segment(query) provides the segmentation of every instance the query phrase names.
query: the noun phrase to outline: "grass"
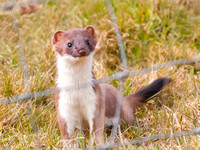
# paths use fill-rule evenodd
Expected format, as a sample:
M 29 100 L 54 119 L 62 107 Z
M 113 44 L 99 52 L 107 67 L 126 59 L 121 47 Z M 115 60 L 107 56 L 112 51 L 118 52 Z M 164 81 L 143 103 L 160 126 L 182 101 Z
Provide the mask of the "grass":
M 22 41 L 30 74 L 31 91 L 33 92 L 55 87 L 55 82 L 54 78 L 56 73 L 54 51 L 52 50 L 51 39 L 53 32 L 60 29 L 65 30 L 72 28 L 83 27 L 89 25 L 93 25 L 97 31 L 99 44 L 96 49 L 96 53 L 94 63 L 94 71 L 97 78 L 104 77 L 115 73 L 122 70 L 120 56 L 115 35 L 114 29 L 110 20 L 106 4 L 103 0 L 96 1 L 88 0 L 63 1 L 49 0 L 48 2 L 39 5 L 38 11 L 32 14 L 20 16 L 18 7 L 11 12 L 0 12 L 0 19 L 0 98 L 17 95 L 26 91 L 25 86 L 23 72 L 20 61 L 19 52 L 19 42 L 17 31 L 13 26 L 14 16 L 18 21 L 23 40 Z M 186 5 L 182 3 L 178 4 L 172 1 L 166 1 L 124 0 L 126 1 L 113 0 L 113 4 L 125 46 L 128 62 L 129 70 L 133 70 L 140 69 L 170 60 L 195 57 L 199 55 L 200 45 L 200 28 L 198 3 L 192 2 Z M 135 121 L 131 127 L 125 124 L 121 125 L 120 132 L 117 136 L 116 142 L 122 142 L 137 138 L 141 138 L 160 133 L 180 132 L 190 130 L 200 125 L 200 89 L 200 67 L 198 63 L 182 65 L 173 67 L 165 68 L 150 73 L 128 78 L 123 80 L 123 91 L 124 95 L 128 95 L 149 84 L 155 79 L 159 77 L 171 77 L 174 81 L 157 96 L 141 107 L 135 113 Z M 53 101 L 55 96 L 51 95 L 47 97 L 12 104 L 0 105 L 0 149 L 37 149 L 39 144 L 43 149 L 60 149 L 62 146 L 62 142 L 56 119 L 55 107 Z M 173 139 L 159 140 L 138 145 L 131 145 L 119 148 L 136 149 L 199 149 L 200 136 L 190 136 Z M 74 140 L 73 149 L 83 148 L 88 146 L 88 139 L 83 139 L 83 135 L 77 131 L 73 137 Z M 118 87 L 119 81 L 112 81 L 113 86 Z M 33 129 L 31 125 L 34 119 L 37 128 Z M 109 141 L 109 134 L 105 134 L 105 142 Z

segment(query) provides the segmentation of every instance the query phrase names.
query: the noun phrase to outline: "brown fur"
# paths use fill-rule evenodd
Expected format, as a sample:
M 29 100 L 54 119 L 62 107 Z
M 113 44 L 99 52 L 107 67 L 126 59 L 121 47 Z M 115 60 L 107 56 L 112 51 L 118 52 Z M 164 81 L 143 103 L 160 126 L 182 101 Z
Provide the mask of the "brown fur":
M 98 97 L 96 106 L 95 117 L 93 118 L 94 126 L 94 132 L 96 140 L 96 144 L 100 144 L 103 143 L 103 137 L 104 129 L 104 125 L 105 109 L 105 103 L 104 94 L 102 90 L 99 85 L 95 85 L 94 90 L 97 96 Z
M 97 43 L 97 39 L 96 34 L 92 30 L 89 25 L 86 29 L 73 29 L 66 31 L 57 31 L 54 35 L 53 42 L 55 51 L 56 51 L 61 55 L 67 54 L 72 56 L 75 57 L 81 57 L 81 56 L 78 52 L 82 50 L 82 51 L 84 50 L 85 51 L 85 55 L 83 56 L 87 56 L 91 53 L 90 52 L 94 51 L 95 47 Z M 69 48 L 68 49 L 67 44 L 70 43 L 75 46 Z M 85 41 L 89 40 L 90 44 L 87 46 L 85 42 L 87 42 Z
M 64 139 L 69 139 L 69 136 L 67 132 L 67 124 L 66 123 L 61 116 L 58 110 L 59 97 L 59 93 L 56 93 L 55 96 L 55 103 L 57 115 L 57 119 L 59 127 L 61 134 Z M 57 74 L 56 77 L 57 79 Z
M 147 87 L 140 90 L 134 94 L 125 97 L 113 86 L 108 84 L 104 84 L 94 85 L 94 91 L 98 97 L 97 99 L 96 108 L 93 120 L 93 132 L 95 133 L 96 143 L 99 144 L 103 142 L 104 121 L 105 117 L 110 118 L 114 118 L 117 106 L 118 104 L 119 106 L 118 95 L 121 99 L 121 113 L 120 115 L 122 120 L 126 121 L 131 124 L 134 120 L 133 115 L 134 110 L 149 98 L 153 96 L 157 93 L 166 85 L 172 80 L 168 78 L 159 78 Z M 58 31 L 54 34 L 53 41 L 54 48 L 58 55 L 70 55 L 73 57 L 87 57 L 94 50 L 97 43 L 97 39 L 94 28 L 90 26 L 83 29 L 74 29 L 66 31 Z M 69 139 L 69 137 L 66 128 L 67 130 L 66 122 L 62 118 L 58 112 L 57 114 L 57 118 L 59 125 L 60 130 L 62 135 L 64 139 Z M 56 95 L 55 104 L 58 111 L 59 94 Z M 66 45 L 70 43 L 74 46 L 73 47 L 69 47 Z M 89 44 L 87 44 L 86 40 L 89 40 Z M 95 81 L 95 77 L 93 74 L 93 78 Z M 73 65 L 77 65 L 76 63 Z M 92 69 L 91 72 L 92 74 Z

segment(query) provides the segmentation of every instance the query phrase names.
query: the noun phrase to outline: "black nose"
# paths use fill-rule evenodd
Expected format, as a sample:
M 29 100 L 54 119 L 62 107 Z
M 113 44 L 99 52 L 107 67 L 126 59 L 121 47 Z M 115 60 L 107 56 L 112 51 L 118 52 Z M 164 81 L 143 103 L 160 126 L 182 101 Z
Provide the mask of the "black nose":
M 81 56 L 85 56 L 86 54 L 87 53 L 83 50 L 79 50 L 78 52 Z

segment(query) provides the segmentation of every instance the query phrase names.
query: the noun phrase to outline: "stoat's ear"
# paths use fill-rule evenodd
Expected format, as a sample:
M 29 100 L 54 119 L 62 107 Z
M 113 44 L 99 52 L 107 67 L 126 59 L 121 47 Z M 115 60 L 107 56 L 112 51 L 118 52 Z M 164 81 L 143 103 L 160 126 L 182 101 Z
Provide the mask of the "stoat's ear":
M 95 29 L 91 26 L 87 26 L 85 29 L 92 37 L 96 36 Z
M 61 30 L 57 31 L 56 31 L 53 36 L 52 43 L 55 44 L 59 41 L 64 37 L 66 33 L 63 31 L 59 31 Z

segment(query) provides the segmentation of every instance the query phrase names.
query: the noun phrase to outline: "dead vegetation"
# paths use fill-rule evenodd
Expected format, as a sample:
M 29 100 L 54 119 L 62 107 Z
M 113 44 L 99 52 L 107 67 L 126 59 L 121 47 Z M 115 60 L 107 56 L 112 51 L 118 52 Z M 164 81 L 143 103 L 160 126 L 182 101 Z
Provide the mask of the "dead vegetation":
M 43 6 L 32 14 L 20 15 L 19 9 L 15 9 L 11 12 L 0 12 L 0 98 L 12 96 L 25 92 L 25 86 L 23 72 L 20 62 L 17 30 L 13 26 L 13 21 L 18 20 L 19 25 L 22 35 L 22 42 L 24 49 L 30 75 L 30 88 L 32 92 L 38 91 L 55 87 L 55 58 L 51 43 L 51 39 L 53 32 L 60 29 L 65 30 L 72 28 L 84 27 L 87 25 L 93 25 L 97 31 L 99 43 L 96 50 L 96 54 L 94 64 L 94 71 L 97 78 L 108 76 L 122 70 L 120 56 L 114 31 L 105 2 L 103 0 L 95 1 L 90 0 L 80 1 L 62 1 L 50 0 L 41 5 Z M 128 62 L 129 70 L 135 70 L 150 66 L 170 60 L 188 58 L 188 59 L 199 56 L 200 42 L 200 24 L 199 20 L 200 14 L 194 8 L 183 3 L 175 4 L 171 2 L 162 0 L 156 1 L 132 0 L 121 1 L 113 0 L 113 4 L 125 46 Z M 165 68 L 150 73 L 128 78 L 123 80 L 123 91 L 124 95 L 128 95 L 147 85 L 155 79 L 159 77 L 171 77 L 174 81 L 157 96 L 137 110 L 135 114 L 135 121 L 132 126 L 122 125 L 116 139 L 117 142 L 124 142 L 136 138 L 141 138 L 160 133 L 166 133 L 186 131 L 200 125 L 200 65 L 197 63 Z M 1 149 L 35 149 L 39 146 L 44 149 L 60 149 L 62 141 L 56 120 L 55 108 L 53 102 L 55 96 L 51 95 L 50 96 L 17 103 L 0 106 L 0 145 Z M 139 145 L 131 145 L 120 148 L 135 149 L 200 149 L 199 142 L 200 136 L 191 136 L 173 139 L 159 140 Z M 77 132 L 73 137 L 73 149 L 84 148 L 88 146 L 88 138 L 84 139 L 81 132 Z M 30 117 L 34 118 L 38 130 L 35 134 L 32 128 Z M 119 86 L 119 82 L 115 80 L 110 83 L 117 87 Z M 27 114 L 27 106 L 31 108 L 32 114 Z M 105 142 L 109 141 L 109 136 L 105 132 Z

